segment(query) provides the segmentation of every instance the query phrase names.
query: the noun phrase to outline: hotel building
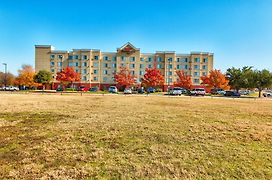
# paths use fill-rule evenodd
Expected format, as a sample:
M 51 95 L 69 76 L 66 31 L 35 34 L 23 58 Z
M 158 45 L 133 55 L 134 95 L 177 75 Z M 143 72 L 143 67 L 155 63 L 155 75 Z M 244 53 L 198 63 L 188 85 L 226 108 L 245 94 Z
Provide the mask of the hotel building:
M 131 72 L 131 73 L 137 77 L 137 82 L 140 83 L 145 73 L 145 68 L 152 68 L 155 66 L 160 69 L 165 79 L 164 84 L 164 91 L 168 86 L 172 86 L 175 81 L 179 78 L 176 74 L 176 70 L 184 70 L 186 74 L 190 75 L 192 77 L 193 85 L 198 86 L 201 82 L 200 77 L 208 74 L 209 71 L 213 69 L 213 53 L 203 52 L 192 52 L 189 54 L 180 54 L 173 51 L 157 51 L 154 53 L 141 53 L 139 48 L 134 47 L 131 43 L 128 42 L 114 52 L 102 52 L 98 49 L 74 49 L 71 51 L 55 50 L 53 46 L 49 45 L 35 45 L 35 69 L 37 73 L 40 70 L 46 70 L 51 72 L 54 79 L 54 83 L 53 88 L 55 89 L 60 84 L 56 80 L 56 73 L 68 66 L 73 67 L 76 72 L 80 73 L 81 77 L 81 81 L 77 85 L 83 85 L 87 87 L 99 86 L 101 89 L 105 89 L 109 86 L 115 84 L 114 77 L 114 73 L 119 71 L 120 67 L 127 67 Z

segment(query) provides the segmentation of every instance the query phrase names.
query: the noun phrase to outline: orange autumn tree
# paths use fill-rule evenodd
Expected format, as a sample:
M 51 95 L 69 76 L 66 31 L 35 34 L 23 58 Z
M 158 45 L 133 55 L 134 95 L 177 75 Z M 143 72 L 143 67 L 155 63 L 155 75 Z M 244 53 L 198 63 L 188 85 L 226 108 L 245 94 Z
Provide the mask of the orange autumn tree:
M 229 81 L 224 74 L 222 74 L 220 70 L 218 70 L 214 69 L 216 70 L 211 70 L 207 76 L 203 76 L 201 77 L 202 83 L 200 83 L 210 88 L 220 88 L 226 90 L 230 89 L 229 82 Z
M 155 87 L 153 88 L 160 86 L 162 86 L 164 82 L 164 78 L 159 69 L 156 68 L 156 65 L 155 68 L 146 68 L 144 76 L 142 80 L 142 82 L 143 86 L 148 87 Z
M 80 81 L 81 80 L 80 75 L 79 73 L 75 72 L 73 68 L 69 67 L 66 67 L 66 68 L 59 72 L 57 74 L 56 80 L 61 81 L 59 82 L 63 85 L 68 85 L 70 82 L 70 86 L 73 87 L 73 83 L 76 82 Z
M 116 83 L 118 87 L 118 88 L 122 88 L 123 89 L 131 86 L 135 84 L 136 82 L 136 77 L 133 75 L 131 73 L 128 68 L 124 67 L 120 67 L 120 71 L 114 75 L 114 78 Z
M 22 69 L 19 69 L 18 71 L 18 75 L 15 79 L 14 84 L 19 86 L 34 87 L 40 85 L 36 83 L 35 84 L 34 79 L 35 71 L 33 67 L 30 65 L 22 65 Z
M 177 72 L 176 70 L 176 75 L 177 73 L 178 78 L 177 82 L 174 83 L 175 86 L 181 87 L 186 89 L 190 89 L 192 86 L 192 82 L 191 77 L 190 75 L 186 75 L 184 71 L 182 70 L 178 70 Z

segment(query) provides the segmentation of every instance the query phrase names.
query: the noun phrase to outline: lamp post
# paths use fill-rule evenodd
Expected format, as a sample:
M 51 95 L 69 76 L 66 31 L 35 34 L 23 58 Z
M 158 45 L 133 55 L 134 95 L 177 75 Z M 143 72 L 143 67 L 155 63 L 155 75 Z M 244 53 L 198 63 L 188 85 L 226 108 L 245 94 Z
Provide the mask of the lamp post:
M 2 63 L 5 67 L 5 76 L 4 83 L 5 87 L 4 90 L 6 90 L 7 80 L 7 63 Z

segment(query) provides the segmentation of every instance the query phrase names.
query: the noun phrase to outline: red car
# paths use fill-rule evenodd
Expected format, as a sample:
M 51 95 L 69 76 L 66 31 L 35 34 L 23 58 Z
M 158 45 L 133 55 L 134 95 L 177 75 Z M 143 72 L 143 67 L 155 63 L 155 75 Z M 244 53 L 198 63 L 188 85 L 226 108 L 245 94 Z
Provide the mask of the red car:
M 90 90 L 84 86 L 80 86 L 80 88 L 79 86 L 77 90 L 80 91 L 85 91 L 83 92 Z

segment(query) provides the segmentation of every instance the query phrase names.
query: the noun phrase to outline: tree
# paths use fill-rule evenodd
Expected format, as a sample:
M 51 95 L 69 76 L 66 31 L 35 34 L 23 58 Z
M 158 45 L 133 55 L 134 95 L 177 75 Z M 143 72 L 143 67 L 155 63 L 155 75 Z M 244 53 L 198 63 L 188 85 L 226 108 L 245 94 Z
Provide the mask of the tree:
M 160 70 L 155 67 L 153 68 L 146 68 L 144 76 L 142 80 L 142 84 L 145 86 L 150 87 L 155 87 L 163 85 L 164 81 L 164 78 L 160 71 Z
M 177 72 L 176 70 L 176 73 L 178 77 L 178 79 L 176 83 L 174 83 L 176 87 L 177 86 L 187 89 L 190 89 L 192 87 L 192 83 L 191 76 L 184 74 L 186 73 L 182 70 L 178 70 Z
M 228 90 L 230 88 L 228 82 L 229 84 L 229 80 L 227 80 L 226 76 L 223 74 L 222 74 L 220 70 L 218 70 L 214 69 L 216 70 L 211 70 L 207 76 L 202 76 L 201 78 L 202 82 L 201 84 L 205 85 L 210 88 L 221 88 L 225 90 Z
M 265 69 L 261 70 L 262 71 L 258 70 L 254 70 L 251 77 L 252 77 L 252 82 L 251 82 L 253 86 L 257 88 L 259 92 L 259 97 L 261 97 L 261 92 L 266 88 L 268 88 L 272 86 L 272 73 Z
M 119 72 L 114 75 L 114 78 L 116 82 L 118 87 L 123 89 L 127 87 L 129 87 L 135 84 L 136 82 L 135 78 L 137 78 L 133 75 L 132 75 L 128 68 L 124 67 L 121 67 Z
M 52 78 L 52 77 L 51 73 L 45 70 L 40 70 L 34 77 L 34 82 L 39 83 L 43 85 L 43 91 L 45 88 L 45 84 L 47 84 L 51 82 Z
M 56 80 L 60 81 L 61 84 L 69 84 L 69 82 L 72 88 L 73 83 L 79 81 L 80 81 L 81 77 L 80 79 L 80 74 L 74 71 L 74 69 L 70 67 L 66 67 L 66 68 L 62 70 L 63 71 L 57 73 L 57 75 Z
M 18 72 L 18 76 L 16 78 L 14 83 L 17 85 L 22 86 L 33 87 L 38 85 L 34 82 L 34 77 L 35 73 L 34 68 L 30 65 L 22 65 L 22 69 L 19 69 Z
M 14 85 L 15 77 L 12 73 L 8 73 L 6 74 L 2 72 L 0 72 L 0 86 L 4 86 L 5 84 L 8 85 Z M 5 82 L 6 80 L 6 84 Z
M 226 75 L 228 80 L 229 80 L 229 85 L 238 92 L 241 88 L 249 88 L 253 85 L 250 84 L 250 77 L 252 73 L 252 67 L 246 66 L 241 69 L 239 68 L 234 68 L 234 67 L 227 69 Z

